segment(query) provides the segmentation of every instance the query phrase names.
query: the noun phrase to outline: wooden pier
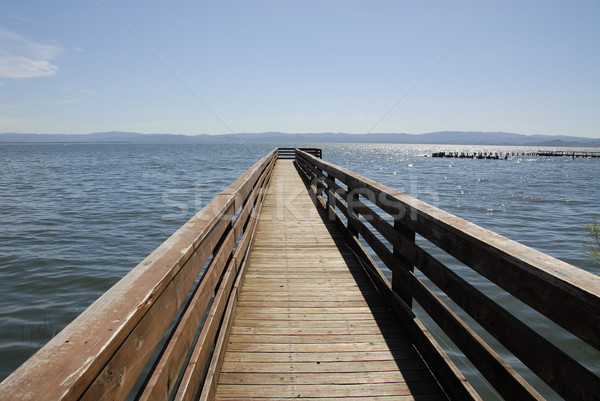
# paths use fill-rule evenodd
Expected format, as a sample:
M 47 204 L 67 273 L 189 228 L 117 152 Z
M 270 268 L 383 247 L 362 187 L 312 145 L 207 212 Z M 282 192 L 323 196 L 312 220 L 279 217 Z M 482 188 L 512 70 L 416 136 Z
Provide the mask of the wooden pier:
M 419 246 L 415 239 L 418 234 L 563 328 L 585 346 L 600 349 L 600 278 L 451 215 L 390 188 L 320 159 L 320 149 L 292 150 L 276 149 L 260 160 L 1 384 L 0 400 L 280 400 L 301 399 L 339 401 L 482 399 L 412 308 L 415 301 L 500 395 L 508 400 L 543 399 L 536 389 L 476 333 L 484 329 L 564 399 L 600 400 L 600 378 Z M 440 291 L 479 324 L 477 329 L 448 306 Z M 391 269 L 391 281 L 382 273 L 381 266 Z
M 412 394 L 427 395 L 427 399 L 446 399 L 442 390 L 416 350 L 410 334 L 393 315 L 373 286 L 360 263 L 333 222 L 323 222 L 291 160 L 284 160 L 275 165 L 271 186 L 265 198 L 251 254 L 248 259 L 243 287 L 239 297 L 219 377 L 209 378 L 217 383 L 215 394 L 216 400 L 279 398 L 363 397 L 378 394 L 390 399 L 401 399 Z

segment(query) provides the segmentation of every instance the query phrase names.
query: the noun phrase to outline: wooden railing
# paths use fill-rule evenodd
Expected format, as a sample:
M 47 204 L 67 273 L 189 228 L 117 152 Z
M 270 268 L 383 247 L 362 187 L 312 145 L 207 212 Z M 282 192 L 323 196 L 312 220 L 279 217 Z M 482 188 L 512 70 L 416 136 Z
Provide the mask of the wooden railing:
M 543 397 L 476 333 L 478 329 L 471 327 L 435 293 L 441 291 L 557 393 L 566 399 L 581 400 L 600 400 L 600 380 L 596 375 L 459 275 L 425 250 L 414 240 L 418 235 L 464 264 L 596 349 L 600 348 L 600 277 L 522 245 L 390 188 L 298 150 L 295 164 L 309 182 L 318 202 L 327 210 L 330 219 L 337 220 L 346 230 L 351 246 L 371 276 L 373 281 L 414 335 L 422 353 L 449 393 L 458 399 L 478 398 L 458 380 L 460 373 L 412 310 L 413 299 L 473 364 L 502 397 L 508 400 L 542 399 Z M 391 285 L 366 248 L 370 249 L 392 273 Z M 432 290 L 420 277 L 425 275 L 439 290 Z M 415 274 L 415 267 L 423 274 Z
M 278 159 L 294 159 L 296 156 L 296 149 L 303 151 L 312 155 L 318 158 L 322 158 L 322 150 L 319 148 L 278 148 Z
M 0 386 L 0 400 L 110 400 L 132 398 L 143 400 L 167 399 L 184 400 L 196 399 L 200 387 L 204 385 L 203 398 L 212 392 L 214 371 L 209 368 L 211 356 L 222 347 L 237 295 L 238 281 L 243 275 L 235 275 L 243 266 L 252 239 L 259 210 L 278 153 L 274 149 L 222 192 L 188 222 L 3 382 Z

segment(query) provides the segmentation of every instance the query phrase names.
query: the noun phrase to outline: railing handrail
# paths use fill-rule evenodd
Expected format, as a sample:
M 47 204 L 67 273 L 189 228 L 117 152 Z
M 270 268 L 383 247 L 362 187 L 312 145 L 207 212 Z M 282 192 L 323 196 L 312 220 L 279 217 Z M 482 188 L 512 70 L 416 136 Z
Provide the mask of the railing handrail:
M 278 150 L 278 159 L 294 159 L 296 156 L 296 150 L 300 150 L 307 153 L 312 155 L 318 158 L 322 158 L 322 149 L 318 148 L 301 148 L 283 147 L 279 147 Z
M 414 265 L 525 364 L 559 393 L 568 398 L 592 399 L 600 391 L 599 378 L 445 266 L 414 242 L 415 233 L 420 235 L 530 306 L 597 349 L 600 347 L 600 277 L 573 266 L 436 208 L 426 203 L 348 170 L 298 151 L 296 157 L 298 165 L 309 179 L 313 181 L 312 186 L 331 216 L 344 225 L 355 238 L 361 237 L 393 273 L 391 288 L 404 302 L 406 307 L 414 297 L 497 389 L 500 393 L 510 398 L 515 396 L 535 399 L 539 396 L 513 369 L 498 356 L 440 301 L 412 272 Z M 367 205 L 373 204 L 393 218 L 392 224 Z M 393 246 L 392 250 L 373 234 L 373 229 Z
M 0 384 L 0 400 L 126 399 L 153 353 L 157 359 L 146 380 L 146 386 L 138 394 L 141 399 L 151 398 L 157 392 L 163 395 L 178 391 L 175 399 L 188 399 L 196 395 L 204 367 L 208 364 L 211 350 L 236 274 L 243 262 L 252 237 L 257 215 L 277 157 L 276 148 L 254 165 L 215 198 L 21 366 Z M 193 350 L 190 363 L 183 365 L 191 346 Z M 170 336 L 162 348 L 157 348 L 165 335 Z M 172 388 L 182 374 L 179 390 Z M 193 340 L 197 334 L 200 338 L 194 347 Z

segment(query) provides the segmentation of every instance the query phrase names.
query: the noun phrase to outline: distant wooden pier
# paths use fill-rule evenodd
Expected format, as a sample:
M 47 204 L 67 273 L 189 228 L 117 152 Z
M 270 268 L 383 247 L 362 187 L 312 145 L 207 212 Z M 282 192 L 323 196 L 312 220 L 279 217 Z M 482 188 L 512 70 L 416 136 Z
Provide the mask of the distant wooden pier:
M 510 159 L 517 157 L 559 157 L 582 158 L 600 158 L 600 152 L 584 151 L 538 151 L 536 152 L 434 152 L 431 157 L 438 158 L 455 158 L 503 160 Z
M 0 400 L 284 400 L 341 401 L 482 399 L 412 308 L 415 302 L 501 396 L 508 400 L 538 400 L 544 398 L 475 331 L 485 331 L 556 392 L 565 399 L 600 400 L 599 377 L 422 248 L 415 240 L 417 235 L 464 263 L 495 285 L 555 322 L 585 346 L 600 349 L 600 277 L 582 270 L 475 225 L 400 192 L 320 159 L 320 150 L 276 149 L 256 163 L 0 385 Z M 449 308 L 449 299 L 477 322 L 477 329 Z M 380 263 L 392 271 L 391 281 L 381 272 Z
M 600 152 L 576 151 L 538 151 L 537 154 L 538 156 L 551 157 L 567 157 L 580 158 L 578 157 L 585 158 L 600 158 Z

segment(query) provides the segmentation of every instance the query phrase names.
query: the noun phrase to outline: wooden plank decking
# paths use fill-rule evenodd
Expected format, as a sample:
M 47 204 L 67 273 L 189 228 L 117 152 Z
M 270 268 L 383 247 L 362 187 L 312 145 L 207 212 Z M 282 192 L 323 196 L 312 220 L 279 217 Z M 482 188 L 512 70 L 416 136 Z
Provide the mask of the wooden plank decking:
M 410 336 L 386 306 L 350 250 L 346 246 L 334 223 L 324 222 L 309 195 L 291 160 L 278 160 L 263 206 L 233 322 L 216 391 L 216 400 L 297 399 L 310 398 L 314 400 L 431 400 L 446 399 L 445 395 L 416 350 Z
M 0 384 L 0 399 L 41 401 L 102 399 L 245 400 L 288 400 L 293 399 L 363 401 L 388 400 L 476 400 L 482 399 L 411 309 L 412 300 L 420 306 L 419 313 L 434 321 L 485 380 L 505 399 L 534 400 L 549 399 L 600 400 L 600 378 L 594 368 L 564 351 L 578 347 L 593 347 L 584 358 L 588 363 L 600 347 L 600 277 L 544 254 L 320 158 L 320 149 L 293 150 L 294 161 L 291 149 L 278 148 L 259 160 L 26 362 Z M 543 331 L 550 326 L 531 325 L 482 292 L 419 244 L 421 240 L 452 256 L 493 285 L 498 294 L 508 293 L 562 327 L 551 326 L 556 343 L 548 341 Z M 514 369 L 516 365 L 529 367 L 528 377 L 538 376 L 548 387 L 527 380 Z M 480 336 L 482 329 L 506 348 L 501 354 Z M 391 273 L 391 284 L 369 255 L 372 251 Z M 318 184 L 307 189 L 294 167 L 295 162 L 305 178 Z M 314 204 L 308 193 L 319 198 Z

